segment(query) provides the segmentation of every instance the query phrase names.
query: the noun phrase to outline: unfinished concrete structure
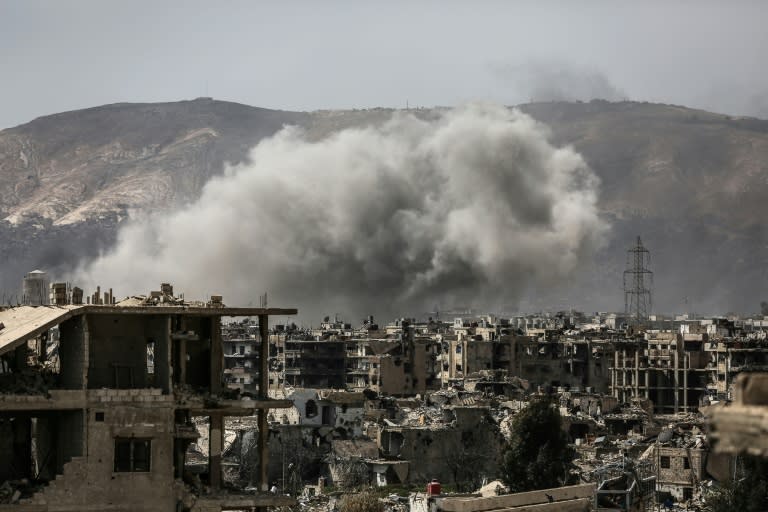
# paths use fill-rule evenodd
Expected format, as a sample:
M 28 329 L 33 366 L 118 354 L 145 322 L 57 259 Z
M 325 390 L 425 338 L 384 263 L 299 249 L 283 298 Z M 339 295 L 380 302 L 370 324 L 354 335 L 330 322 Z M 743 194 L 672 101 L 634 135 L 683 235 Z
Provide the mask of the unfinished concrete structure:
M 655 501 L 656 475 L 655 466 L 647 461 L 636 462 L 623 459 L 621 463 L 610 463 L 594 470 L 594 477 L 597 484 L 592 511 L 599 512 L 617 511 L 648 512 L 657 509 Z
M 81 305 L 9 308 L 0 313 L 0 480 L 19 483 L 19 493 L 12 505 L 0 505 L 0 510 L 42 511 L 122 510 L 127 511 L 218 511 L 292 504 L 292 499 L 267 494 L 267 410 L 291 406 L 291 401 L 267 399 L 266 353 L 259 360 L 262 368 L 258 399 L 225 398 L 225 391 L 220 323 L 223 316 L 258 316 L 262 338 L 267 338 L 268 316 L 296 314 L 295 309 L 209 307 L 175 301 L 134 299 L 115 305 Z M 221 459 L 225 416 L 253 415 L 259 413 L 259 493 L 233 494 L 222 489 Z M 209 417 L 210 443 L 208 469 L 199 481 L 185 471 L 186 447 L 198 437 L 191 418 Z M 58 344 L 53 351 L 47 349 L 47 332 L 58 327 Z M 55 351 L 57 364 L 46 359 Z M 191 488 L 184 482 L 198 482 Z
M 611 375 L 611 393 L 622 402 L 628 402 L 633 398 L 645 398 L 653 401 L 656 412 L 663 413 L 693 412 L 697 410 L 703 397 L 707 394 L 708 372 L 707 365 L 708 357 L 705 353 L 701 338 L 687 339 L 690 337 L 674 332 L 647 332 L 645 338 L 629 339 L 615 343 L 614 362 L 610 369 Z

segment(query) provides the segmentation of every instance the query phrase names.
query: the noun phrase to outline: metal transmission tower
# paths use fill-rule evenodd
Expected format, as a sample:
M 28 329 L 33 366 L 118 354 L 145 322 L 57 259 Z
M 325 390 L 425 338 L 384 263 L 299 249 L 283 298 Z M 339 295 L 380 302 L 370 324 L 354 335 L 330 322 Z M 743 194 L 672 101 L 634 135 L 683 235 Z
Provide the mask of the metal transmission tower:
M 640 323 L 648 318 L 651 308 L 651 287 L 653 279 L 653 274 L 648 267 L 650 263 L 650 253 L 642 244 L 640 237 L 638 235 L 636 245 L 627 250 L 627 267 L 623 275 L 623 280 L 625 299 L 625 313 L 633 318 L 636 323 Z

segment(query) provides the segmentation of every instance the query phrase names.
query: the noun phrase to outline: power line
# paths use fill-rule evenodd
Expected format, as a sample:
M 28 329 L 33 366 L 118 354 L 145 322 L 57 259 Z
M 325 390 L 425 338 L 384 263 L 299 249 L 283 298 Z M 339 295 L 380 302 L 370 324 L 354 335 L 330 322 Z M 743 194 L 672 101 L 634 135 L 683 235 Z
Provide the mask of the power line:
M 648 318 L 652 305 L 651 287 L 653 280 L 653 274 L 648 267 L 650 263 L 650 252 L 642 244 L 641 238 L 637 236 L 636 245 L 627 250 L 627 265 L 623 275 L 623 280 L 625 299 L 625 313 L 633 319 L 635 324 L 640 324 Z

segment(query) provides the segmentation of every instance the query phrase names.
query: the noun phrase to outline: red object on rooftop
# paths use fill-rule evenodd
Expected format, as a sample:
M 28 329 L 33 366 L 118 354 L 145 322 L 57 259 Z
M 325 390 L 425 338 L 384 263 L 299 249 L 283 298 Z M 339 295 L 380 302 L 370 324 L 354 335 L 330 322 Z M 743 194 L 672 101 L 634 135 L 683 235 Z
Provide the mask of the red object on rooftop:
M 431 482 L 427 484 L 427 495 L 429 496 L 436 495 L 440 495 L 441 493 L 441 485 L 436 479 L 432 479 L 432 481 Z

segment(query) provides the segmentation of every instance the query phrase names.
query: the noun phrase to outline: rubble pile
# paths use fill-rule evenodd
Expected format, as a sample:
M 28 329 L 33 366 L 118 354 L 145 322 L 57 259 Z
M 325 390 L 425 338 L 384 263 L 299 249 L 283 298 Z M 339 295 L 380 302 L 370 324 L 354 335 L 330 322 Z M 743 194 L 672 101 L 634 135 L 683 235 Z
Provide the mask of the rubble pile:
M 0 486 L 0 504 L 6 504 L 17 503 L 21 496 L 21 492 L 13 486 L 11 484 L 8 480 Z
M 43 395 L 50 397 L 49 390 L 56 387 L 57 375 L 48 370 L 43 370 L 28 368 L 19 372 L 11 373 L 0 373 L 0 393 L 16 394 L 23 395 Z
M 18 504 L 20 500 L 29 498 L 34 494 L 43 488 L 43 484 L 32 482 L 28 479 L 22 479 L 18 480 L 7 480 L 0 485 L 0 504 Z

